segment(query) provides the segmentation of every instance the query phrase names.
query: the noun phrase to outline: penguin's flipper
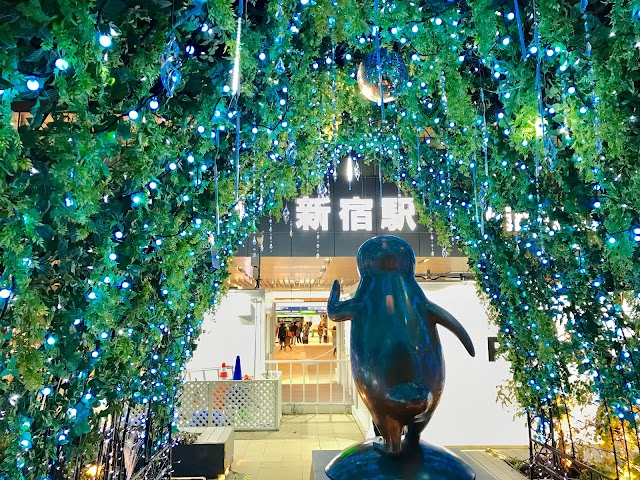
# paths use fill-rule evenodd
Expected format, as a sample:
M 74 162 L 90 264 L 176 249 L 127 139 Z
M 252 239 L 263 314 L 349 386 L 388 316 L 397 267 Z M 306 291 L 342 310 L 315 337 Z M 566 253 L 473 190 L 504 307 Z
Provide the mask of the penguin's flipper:
M 451 331 L 461 342 L 472 357 L 475 357 L 475 350 L 471 339 L 468 333 L 456 318 L 440 306 L 428 301 L 427 307 L 426 307 L 429 313 L 434 319 L 436 323 L 441 325 Z
M 358 309 L 358 305 L 353 299 L 341 302 L 340 300 L 340 285 L 338 280 L 335 280 L 331 291 L 327 306 L 327 314 L 330 319 L 335 322 L 339 322 L 351 320 L 355 315 Z

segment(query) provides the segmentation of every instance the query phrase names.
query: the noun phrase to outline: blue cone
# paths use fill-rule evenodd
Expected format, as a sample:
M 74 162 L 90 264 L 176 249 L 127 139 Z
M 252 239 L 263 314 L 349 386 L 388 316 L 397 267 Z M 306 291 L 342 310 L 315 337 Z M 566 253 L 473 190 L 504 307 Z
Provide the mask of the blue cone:
M 242 373 L 241 369 L 240 356 L 237 356 L 236 358 L 234 371 L 233 374 L 233 380 L 242 380 Z

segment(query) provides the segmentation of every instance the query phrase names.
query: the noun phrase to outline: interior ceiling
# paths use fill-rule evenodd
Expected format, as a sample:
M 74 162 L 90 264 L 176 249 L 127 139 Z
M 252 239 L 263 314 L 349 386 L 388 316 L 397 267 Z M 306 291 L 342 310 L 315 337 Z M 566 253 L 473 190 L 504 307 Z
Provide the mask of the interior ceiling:
M 265 289 L 282 290 L 330 290 L 334 280 L 339 280 L 344 291 L 360 282 L 355 257 L 319 257 L 262 257 L 260 269 L 260 287 Z M 444 274 L 460 274 L 469 272 L 466 257 L 417 257 L 416 262 L 416 274 L 432 280 L 445 279 Z M 256 288 L 256 282 L 250 257 L 237 257 L 232 260 L 230 267 L 230 276 L 227 281 L 230 287 L 246 289 Z M 448 275 L 449 279 L 454 275 Z

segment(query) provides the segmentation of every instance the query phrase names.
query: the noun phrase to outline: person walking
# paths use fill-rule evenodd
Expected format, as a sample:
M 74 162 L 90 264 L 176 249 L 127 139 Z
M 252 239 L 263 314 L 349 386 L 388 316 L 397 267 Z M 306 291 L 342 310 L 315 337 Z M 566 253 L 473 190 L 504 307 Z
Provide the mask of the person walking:
M 324 325 L 321 321 L 317 329 L 318 329 L 319 343 L 322 343 L 324 332 Z
M 285 324 L 282 320 L 278 328 L 278 332 L 277 333 L 280 345 L 280 350 L 286 349 L 285 343 L 287 335 L 287 329 Z
M 300 323 L 301 322 L 296 322 L 296 339 L 297 343 L 302 343 L 301 334 L 302 336 L 302 327 Z
M 296 340 L 296 322 L 291 322 L 289 326 L 289 335 L 291 344 L 294 344 Z
M 304 328 L 303 331 L 303 335 L 302 337 L 303 343 L 308 344 L 309 342 L 309 333 L 311 325 L 311 322 L 305 322 Z
M 337 350 L 337 327 L 334 325 L 331 330 L 332 334 L 332 342 L 334 347 L 333 351 L 333 355 L 336 356 Z

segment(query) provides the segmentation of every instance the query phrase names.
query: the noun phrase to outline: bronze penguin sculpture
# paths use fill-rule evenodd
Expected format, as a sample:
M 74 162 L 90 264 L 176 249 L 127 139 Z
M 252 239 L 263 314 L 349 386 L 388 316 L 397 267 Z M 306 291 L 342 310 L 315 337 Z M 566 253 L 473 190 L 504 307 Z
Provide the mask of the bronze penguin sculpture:
M 396 236 L 379 236 L 367 240 L 357 251 L 357 264 L 361 279 L 353 299 L 340 302 L 340 283 L 335 280 L 328 302 L 328 317 L 336 322 L 352 320 L 351 331 L 351 363 L 356 386 L 384 440 L 384 444 L 376 443 L 374 448 L 379 452 L 395 456 L 419 444 L 420 434 L 430 420 L 439 402 L 444 386 L 445 372 L 443 355 L 436 325 L 440 324 L 455 334 L 471 356 L 475 356 L 473 344 L 467 332 L 451 314 L 429 301 L 415 279 L 415 256 L 409 244 Z M 404 444 L 401 435 L 407 426 Z

